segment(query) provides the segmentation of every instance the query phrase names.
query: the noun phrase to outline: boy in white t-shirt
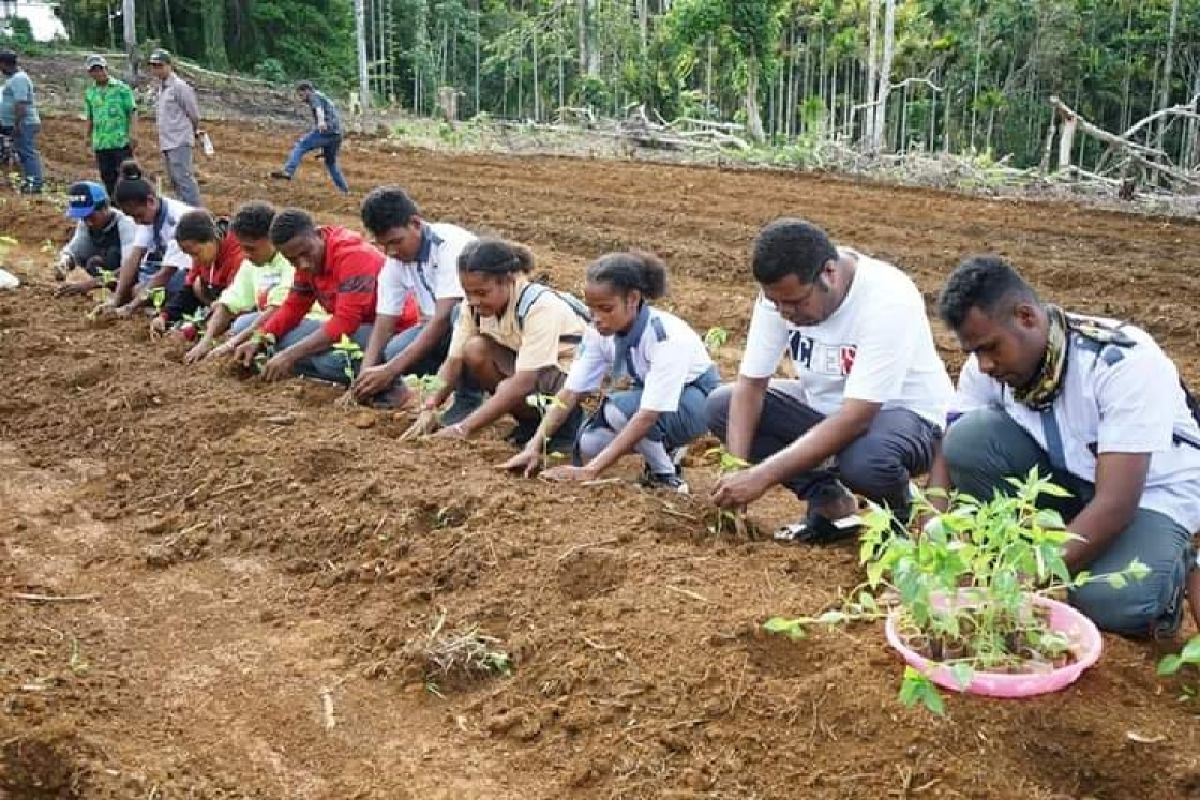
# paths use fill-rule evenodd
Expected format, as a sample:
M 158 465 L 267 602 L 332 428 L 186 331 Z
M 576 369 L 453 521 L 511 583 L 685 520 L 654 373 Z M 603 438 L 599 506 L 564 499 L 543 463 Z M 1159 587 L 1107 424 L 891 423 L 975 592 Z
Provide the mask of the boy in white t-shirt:
M 1193 532 L 1200 528 L 1200 431 L 1173 363 L 1145 331 L 1116 321 L 1076 316 L 1044 303 L 1014 269 L 998 256 L 977 256 L 964 261 L 950 277 L 940 297 L 940 316 L 956 334 L 969 357 L 959 377 L 956 411 L 962 414 L 951 426 L 930 475 L 931 487 L 953 488 L 982 499 L 1013 490 L 1008 478 L 1025 476 L 1033 467 L 1073 495 L 1061 500 L 1046 498 L 1046 505 L 1060 511 L 1077 538 L 1067 544 L 1066 565 L 1074 573 L 1085 569 L 1095 575 L 1121 571 L 1136 557 L 1150 568 L 1150 576 L 1117 589 L 1100 580 L 1071 591 L 1070 601 L 1105 630 L 1136 637 L 1172 634 L 1180 624 Z
M 352 388 L 360 403 L 378 398 L 392 406 L 404 405 L 408 392 L 402 379 L 406 375 L 436 375 L 447 356 L 452 333 L 464 295 L 458 273 L 459 256 L 477 237 L 468 230 L 448 223 L 430 223 L 422 219 L 416 203 L 398 187 L 378 187 L 364 198 L 360 215 L 365 226 L 388 257 L 378 279 L 376 320 L 358 378 Z M 455 394 L 455 403 L 442 416 L 443 425 L 452 425 L 469 415 L 479 405 L 481 393 L 469 380 Z M 394 336 L 395 324 L 410 296 L 416 297 L 422 323 Z
M 754 309 L 737 383 L 717 390 L 708 399 L 708 424 L 732 455 L 749 461 L 753 466 L 720 479 L 712 498 L 722 508 L 740 508 L 762 496 L 771 486 L 784 485 L 807 503 L 806 520 L 777 532 L 778 539 L 817 542 L 832 541 L 855 531 L 857 503 L 851 491 L 890 507 L 901 517 L 908 513 L 910 477 L 924 472 L 932 461 L 952 391 L 944 365 L 937 355 L 921 294 L 909 277 L 893 266 L 847 249 L 837 249 L 822 229 L 802 220 L 782 217 L 760 231 L 753 248 L 752 271 L 762 291 Z M 772 378 L 784 351 L 790 354 L 798 380 Z

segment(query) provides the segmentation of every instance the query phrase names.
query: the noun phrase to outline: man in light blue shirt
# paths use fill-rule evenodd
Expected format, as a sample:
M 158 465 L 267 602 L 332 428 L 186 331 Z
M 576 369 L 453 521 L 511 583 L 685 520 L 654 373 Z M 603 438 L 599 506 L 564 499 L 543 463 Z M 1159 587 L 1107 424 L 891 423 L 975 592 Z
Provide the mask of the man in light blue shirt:
M 302 157 L 309 151 L 320 149 L 326 167 L 337 189 L 344 194 L 350 191 L 337 161 L 343 134 L 340 117 L 333 103 L 321 92 L 316 90 L 311 81 L 299 81 L 296 91 L 300 99 L 311 108 L 314 128 L 297 141 L 283 169 L 271 172 L 272 177 L 290 181 L 298 168 Z
M 22 179 L 21 192 L 29 194 L 40 194 L 42 190 L 42 165 L 36 146 L 36 138 L 40 132 L 41 122 L 36 106 L 33 85 L 28 75 L 18 66 L 17 55 L 13 50 L 0 50 L 0 71 L 7 79 L 0 93 L 0 132 L 12 135 L 13 145 L 21 165 Z

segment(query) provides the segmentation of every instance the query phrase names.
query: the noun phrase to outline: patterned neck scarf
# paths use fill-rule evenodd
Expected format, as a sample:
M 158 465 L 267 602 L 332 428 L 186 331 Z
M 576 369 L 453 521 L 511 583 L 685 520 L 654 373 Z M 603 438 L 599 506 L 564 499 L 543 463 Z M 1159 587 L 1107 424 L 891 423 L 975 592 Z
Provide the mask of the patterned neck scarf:
M 1068 324 L 1066 316 L 1062 309 L 1054 305 L 1046 305 L 1049 324 L 1046 349 L 1038 369 L 1031 381 L 1021 388 L 1014 390 L 1014 398 L 1022 404 L 1039 411 L 1045 410 L 1051 406 L 1061 390 L 1067 364 L 1068 346 Z

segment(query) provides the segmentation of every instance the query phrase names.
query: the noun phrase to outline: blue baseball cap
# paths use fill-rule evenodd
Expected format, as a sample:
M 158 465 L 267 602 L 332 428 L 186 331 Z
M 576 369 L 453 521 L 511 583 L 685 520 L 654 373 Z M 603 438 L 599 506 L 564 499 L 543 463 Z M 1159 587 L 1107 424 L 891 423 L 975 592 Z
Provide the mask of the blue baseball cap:
M 98 209 L 108 205 L 109 199 L 105 187 L 99 183 L 88 181 L 82 181 L 74 184 L 68 189 L 68 197 L 69 201 L 66 216 L 73 219 L 84 219 Z

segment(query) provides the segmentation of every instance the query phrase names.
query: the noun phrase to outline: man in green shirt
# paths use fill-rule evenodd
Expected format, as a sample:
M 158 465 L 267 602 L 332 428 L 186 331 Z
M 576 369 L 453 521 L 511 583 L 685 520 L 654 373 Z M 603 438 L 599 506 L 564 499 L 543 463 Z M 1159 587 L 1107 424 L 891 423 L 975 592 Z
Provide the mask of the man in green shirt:
M 136 146 L 135 126 L 136 122 L 136 101 L 133 91 L 126 83 L 109 75 L 105 58 L 100 55 L 90 55 L 86 61 L 87 72 L 94 83 L 85 91 L 85 108 L 90 146 L 94 152 L 98 169 L 109 196 L 113 196 L 121 162 L 132 157 Z

